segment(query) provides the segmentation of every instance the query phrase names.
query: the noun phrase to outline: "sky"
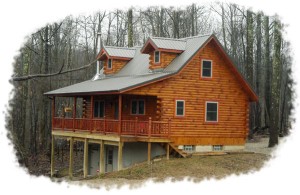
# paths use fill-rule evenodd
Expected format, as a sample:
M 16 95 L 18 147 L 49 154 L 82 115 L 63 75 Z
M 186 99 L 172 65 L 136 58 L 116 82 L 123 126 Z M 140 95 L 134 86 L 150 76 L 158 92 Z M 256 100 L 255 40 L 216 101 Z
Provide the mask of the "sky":
M 111 9 L 117 8 L 122 9 L 126 9 L 132 6 L 146 7 L 151 5 L 174 6 L 185 6 L 192 3 L 196 3 L 201 1 L 184 0 L 186 1 L 170 0 L 163 1 L 159 0 L 144 1 L 132 0 L 123 1 L 119 0 L 100 1 L 102 0 L 86 0 L 82 1 L 76 0 L 69 1 L 55 0 L 48 1 L 34 0 L 11 0 L 0 2 L 0 59 L 1 63 L 0 80 L 1 91 L 0 102 L 0 174 L 0 193 L 9 192 L 9 194 L 24 193 L 36 194 L 41 193 L 45 194 L 62 193 L 83 194 L 81 193 L 97 194 L 102 193 L 117 194 L 121 192 L 134 194 L 149 193 L 165 194 L 169 193 L 180 194 L 192 193 L 223 194 L 290 194 L 299 194 L 299 190 L 300 156 L 298 151 L 300 140 L 300 134 L 295 129 L 300 129 L 297 114 L 299 114 L 299 97 L 295 98 L 295 112 L 296 122 L 293 126 L 292 133 L 276 151 L 273 158 L 269 161 L 261 171 L 251 173 L 246 175 L 236 176 L 232 175 L 222 180 L 206 180 L 199 183 L 194 183 L 187 180 L 175 183 L 170 181 L 163 183 L 155 184 L 149 180 L 143 187 L 135 189 L 129 189 L 127 185 L 119 189 L 115 188 L 108 191 L 104 189 L 94 189 L 92 190 L 85 186 L 69 185 L 65 183 L 58 184 L 51 182 L 47 177 L 34 177 L 26 173 L 24 169 L 20 168 L 13 153 L 13 146 L 7 138 L 7 132 L 5 129 L 5 114 L 9 100 L 12 96 L 11 92 L 12 86 L 8 82 L 12 74 L 12 65 L 14 58 L 18 53 L 18 49 L 23 45 L 25 38 L 38 29 L 48 23 L 52 23 L 65 17 L 70 14 L 75 15 L 87 13 L 92 13 L 98 10 Z M 293 77 L 296 82 L 296 92 L 298 95 L 299 89 L 299 69 L 296 64 L 299 60 L 300 43 L 299 36 L 300 32 L 299 27 L 299 21 L 300 16 L 299 7 L 297 1 L 293 0 L 277 1 L 279 0 L 232 0 L 230 2 L 245 6 L 250 7 L 255 11 L 261 10 L 270 15 L 278 14 L 283 22 L 287 24 L 285 38 L 291 42 L 293 59 Z

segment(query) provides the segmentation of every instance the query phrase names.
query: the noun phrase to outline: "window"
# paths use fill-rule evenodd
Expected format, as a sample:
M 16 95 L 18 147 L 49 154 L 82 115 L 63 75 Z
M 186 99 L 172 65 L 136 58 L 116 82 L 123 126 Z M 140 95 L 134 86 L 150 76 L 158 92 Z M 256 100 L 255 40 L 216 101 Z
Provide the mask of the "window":
M 112 59 L 108 59 L 108 69 L 112 69 Z
M 202 60 L 202 66 L 201 73 L 202 77 L 209 78 L 213 77 L 212 76 L 212 61 L 210 60 Z
M 104 116 L 104 108 L 105 106 L 104 101 L 100 101 L 98 100 L 94 102 L 94 117 L 97 118 L 103 118 Z
M 154 61 L 155 63 L 159 63 L 160 61 L 160 52 L 159 51 L 155 51 L 154 54 Z
M 132 100 L 131 109 L 131 114 L 141 115 L 145 114 L 145 104 L 144 100 Z
M 183 100 L 176 100 L 176 116 L 184 116 L 184 107 L 185 101 Z
M 184 145 L 183 148 L 184 151 L 187 152 L 193 152 L 195 148 L 193 145 Z
M 208 122 L 218 122 L 218 102 L 206 102 L 206 114 L 205 121 Z
M 213 151 L 222 151 L 223 150 L 223 146 L 221 145 L 213 145 Z

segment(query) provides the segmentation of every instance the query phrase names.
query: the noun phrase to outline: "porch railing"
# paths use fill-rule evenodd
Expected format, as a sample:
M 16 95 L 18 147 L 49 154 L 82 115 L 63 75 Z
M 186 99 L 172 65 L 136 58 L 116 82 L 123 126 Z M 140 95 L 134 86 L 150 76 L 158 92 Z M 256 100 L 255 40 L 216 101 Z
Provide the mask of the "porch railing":
M 171 124 L 171 120 L 165 121 L 152 121 L 150 117 L 148 121 L 141 121 L 136 119 L 134 120 L 121 120 L 121 126 L 119 120 L 107 119 L 97 119 L 79 118 L 75 118 L 53 117 L 53 130 L 72 131 L 76 132 L 77 131 L 85 131 L 93 133 L 113 134 L 130 135 L 134 136 L 163 137 L 169 137 L 170 133 Z

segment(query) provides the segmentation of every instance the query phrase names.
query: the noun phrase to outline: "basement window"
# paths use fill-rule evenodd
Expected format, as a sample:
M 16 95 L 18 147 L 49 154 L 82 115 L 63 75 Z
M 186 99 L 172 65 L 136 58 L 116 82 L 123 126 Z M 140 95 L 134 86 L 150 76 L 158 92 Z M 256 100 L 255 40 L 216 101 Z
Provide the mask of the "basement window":
M 212 78 L 212 61 L 210 60 L 202 60 L 201 76 L 204 78 Z
M 195 149 L 196 148 L 192 145 L 184 145 L 183 148 L 184 151 L 187 152 L 193 152 Z
M 213 151 L 222 151 L 223 150 L 223 146 L 221 145 L 213 145 Z
M 131 105 L 131 114 L 136 115 L 144 115 L 145 113 L 145 101 L 143 100 L 132 100 Z
M 206 101 L 206 110 L 205 121 L 208 122 L 218 122 L 218 102 L 212 102 L 208 101 L 207 103 Z
M 107 68 L 110 69 L 112 69 L 112 59 L 108 59 L 108 63 L 107 61 L 108 65 Z
M 154 54 L 154 61 L 155 63 L 159 63 L 160 61 L 160 51 L 155 51 Z

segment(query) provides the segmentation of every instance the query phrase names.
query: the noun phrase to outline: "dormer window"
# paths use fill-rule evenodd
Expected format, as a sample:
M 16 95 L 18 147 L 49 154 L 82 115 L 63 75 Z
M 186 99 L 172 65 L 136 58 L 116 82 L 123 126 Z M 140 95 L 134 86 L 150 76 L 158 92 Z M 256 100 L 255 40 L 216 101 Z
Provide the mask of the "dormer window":
M 201 76 L 203 78 L 212 78 L 212 61 L 210 60 L 202 60 Z
M 160 51 L 155 51 L 154 54 L 154 62 L 156 63 L 160 63 Z
M 107 67 L 108 69 L 112 69 L 112 59 L 108 59 L 107 65 L 108 63 Z

